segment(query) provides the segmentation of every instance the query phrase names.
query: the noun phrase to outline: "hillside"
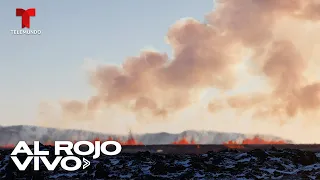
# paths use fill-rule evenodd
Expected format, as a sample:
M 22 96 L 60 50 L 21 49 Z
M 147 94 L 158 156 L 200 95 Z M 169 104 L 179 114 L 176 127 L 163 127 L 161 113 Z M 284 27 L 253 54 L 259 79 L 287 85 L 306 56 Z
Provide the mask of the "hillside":
M 34 126 L 28 126 L 21 125 L 17 126 L 0 126 L 0 145 L 15 144 L 21 140 L 32 142 L 35 140 L 38 140 L 43 143 L 45 142 L 57 140 L 92 140 L 96 138 L 102 139 L 106 139 L 111 136 L 118 139 L 124 140 L 128 139 L 128 136 L 122 135 L 108 134 L 79 130 L 67 130 L 51 128 L 40 127 Z M 133 134 L 133 136 L 137 141 L 147 145 L 148 144 L 169 144 L 182 138 L 185 138 L 190 141 L 193 140 L 199 144 L 221 144 L 228 141 L 233 141 L 237 140 L 240 141 L 244 139 L 255 137 L 259 137 L 266 140 L 282 140 L 281 138 L 273 136 L 265 135 L 251 135 L 236 133 L 228 133 L 212 131 L 197 131 L 189 130 L 177 134 L 165 133 L 166 132 L 157 133 L 137 134 Z M 289 140 L 284 140 L 289 143 L 293 143 Z

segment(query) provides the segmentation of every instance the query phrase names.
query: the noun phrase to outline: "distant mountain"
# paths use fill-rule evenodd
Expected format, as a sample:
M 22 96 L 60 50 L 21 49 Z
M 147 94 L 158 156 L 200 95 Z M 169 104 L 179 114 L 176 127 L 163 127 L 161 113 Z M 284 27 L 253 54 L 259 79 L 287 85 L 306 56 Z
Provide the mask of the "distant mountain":
M 111 136 L 115 138 L 119 138 L 123 140 L 127 140 L 128 136 L 119 135 L 102 133 L 93 132 L 81 130 L 75 130 L 67 129 L 69 130 L 60 129 L 31 126 L 20 125 L 18 126 L 0 126 L 0 145 L 12 144 L 16 144 L 18 141 L 22 140 L 30 142 L 37 140 L 44 143 L 45 142 L 59 140 L 92 140 L 96 138 L 102 139 L 106 139 Z M 137 134 L 133 134 L 133 136 L 136 140 L 145 144 L 169 144 L 180 139 L 185 138 L 189 141 L 193 139 L 196 143 L 203 144 L 221 144 L 224 142 L 232 140 L 241 140 L 249 138 L 256 136 L 266 140 L 283 140 L 278 137 L 266 135 L 252 135 L 237 133 L 228 133 L 212 131 L 197 131 L 189 130 L 177 134 L 165 133 L 166 132 L 157 133 Z M 285 141 L 289 143 L 294 143 L 289 140 L 285 140 Z

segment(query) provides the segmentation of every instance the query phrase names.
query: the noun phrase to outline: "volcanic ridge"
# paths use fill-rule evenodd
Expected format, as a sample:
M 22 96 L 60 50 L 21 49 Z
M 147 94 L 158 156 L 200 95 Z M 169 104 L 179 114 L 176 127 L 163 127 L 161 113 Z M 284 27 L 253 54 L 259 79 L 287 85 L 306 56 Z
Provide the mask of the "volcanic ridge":
M 146 134 L 130 134 L 125 136 L 97 133 L 87 131 L 75 130 L 65 130 L 32 126 L 11 126 L 7 127 L 0 127 L 0 141 L 3 148 L 0 149 L 0 178 L 5 179 L 105 179 L 215 179 L 320 179 L 320 145 L 294 145 L 292 141 L 271 136 L 261 135 L 247 135 L 236 133 L 224 133 L 212 131 L 185 131 L 179 134 L 162 133 Z M 113 156 L 102 156 L 97 159 L 93 159 L 92 155 L 84 157 L 92 163 L 88 168 L 71 172 L 66 172 L 59 167 L 53 171 L 46 170 L 44 166 L 40 164 L 40 171 L 33 171 L 31 165 L 24 171 L 19 171 L 13 163 L 10 156 L 14 144 L 21 140 L 32 142 L 36 140 L 42 142 L 40 150 L 50 150 L 49 161 L 55 159 L 54 152 L 54 148 L 51 143 L 56 140 L 89 140 L 93 141 L 116 140 L 122 144 L 122 151 L 119 155 Z M 19 155 L 18 159 L 26 159 L 25 155 Z M 29 148 L 33 149 L 32 144 Z
M 293 141 L 280 138 L 275 136 L 234 133 L 229 133 L 213 131 L 196 131 L 190 130 L 175 134 L 162 132 L 158 133 L 134 134 L 130 132 L 129 135 L 123 135 L 107 134 L 87 131 L 79 130 L 67 130 L 34 126 L 27 126 L 22 125 L 18 126 L 0 126 L 0 146 L 5 146 L 14 145 L 21 140 L 29 142 L 31 144 L 35 141 L 39 141 L 44 144 L 51 145 L 53 141 L 60 140 L 69 140 L 73 141 L 86 140 L 101 140 L 101 141 L 114 139 L 124 145 L 139 145 L 180 144 L 255 144 L 292 144 Z

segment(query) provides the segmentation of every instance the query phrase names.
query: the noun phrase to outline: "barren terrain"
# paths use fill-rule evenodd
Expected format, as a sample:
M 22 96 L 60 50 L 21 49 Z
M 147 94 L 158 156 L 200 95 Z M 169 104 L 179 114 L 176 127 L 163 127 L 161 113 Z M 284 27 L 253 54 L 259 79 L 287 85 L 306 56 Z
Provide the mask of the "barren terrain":
M 204 180 L 211 179 L 292 179 L 320 179 L 320 153 L 315 151 L 319 150 L 319 145 L 280 145 L 268 146 L 254 145 L 246 146 L 242 149 L 227 149 L 222 145 L 159 145 L 155 146 L 124 146 L 121 154 L 114 156 L 102 156 L 97 159 L 92 159 L 92 156 L 85 156 L 92 163 L 89 167 L 85 169 L 78 170 L 74 172 L 67 172 L 61 169 L 60 167 L 53 171 L 47 171 L 44 166 L 40 166 L 40 171 L 36 172 L 32 170 L 32 166 L 28 167 L 26 171 L 18 171 L 14 164 L 10 159 L 10 149 L 4 149 L 0 150 L 0 178 L 5 179 L 35 179 L 39 180 L 46 179 L 126 179 L 135 179 L 139 180 L 148 179 L 200 179 Z M 42 146 L 42 149 L 53 151 L 52 146 Z M 288 149 L 288 147 L 295 148 L 307 149 L 311 151 L 296 149 Z M 55 155 L 50 155 L 51 160 Z M 207 152 L 204 151 L 211 150 Z

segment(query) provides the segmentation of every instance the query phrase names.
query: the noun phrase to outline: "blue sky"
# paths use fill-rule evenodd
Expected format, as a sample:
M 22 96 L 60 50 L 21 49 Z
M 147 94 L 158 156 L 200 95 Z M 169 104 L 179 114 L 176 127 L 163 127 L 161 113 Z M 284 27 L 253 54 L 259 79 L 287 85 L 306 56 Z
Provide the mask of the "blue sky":
M 90 87 L 87 83 L 85 71 L 82 69 L 85 59 L 92 59 L 107 63 L 120 64 L 128 56 L 137 55 L 142 48 L 153 47 L 160 51 L 170 53 L 170 48 L 163 39 L 170 25 L 181 18 L 190 17 L 203 20 L 204 15 L 213 9 L 213 0 L 199 1 L 190 0 L 158 1 L 141 0 L 133 1 L 84 1 L 76 0 L 62 1 L 18 0 L 14 1 L 2 0 L 0 4 L 1 9 L 0 14 L 1 18 L 0 37 L 1 41 L 0 46 L 1 51 L 0 56 L 1 63 L 0 70 L 0 90 L 0 124 L 6 125 L 11 124 L 25 124 L 33 121 L 36 116 L 39 102 L 43 100 L 58 100 L 62 98 L 82 98 L 90 95 Z M 36 17 L 31 17 L 31 29 L 39 29 L 43 31 L 40 36 L 12 35 L 10 29 L 21 29 L 21 18 L 15 16 L 15 8 L 36 8 Z

